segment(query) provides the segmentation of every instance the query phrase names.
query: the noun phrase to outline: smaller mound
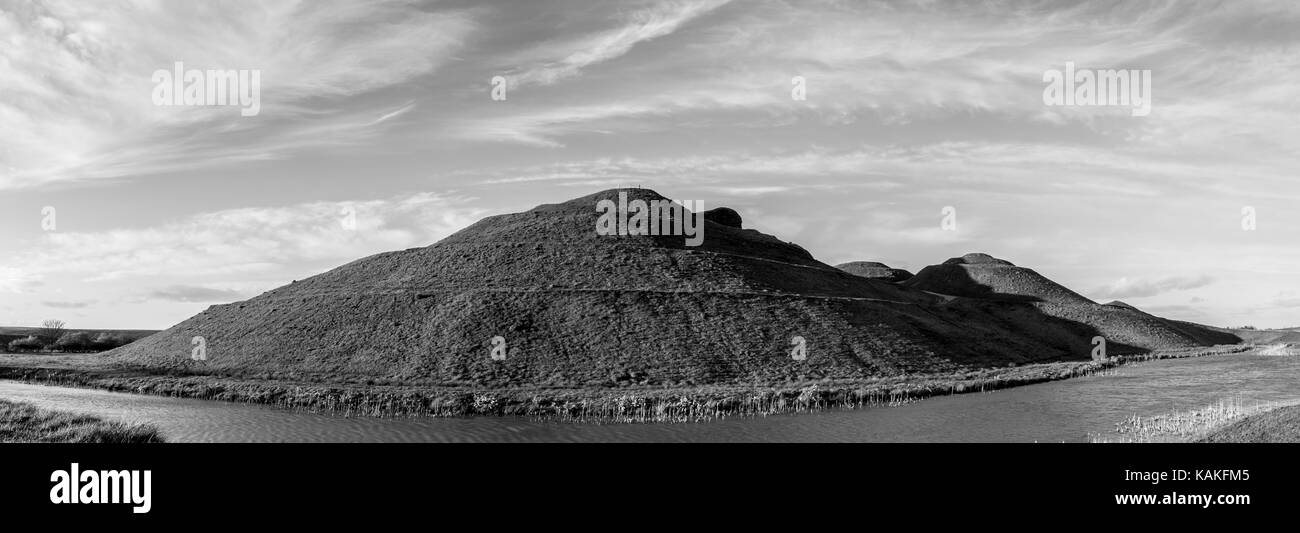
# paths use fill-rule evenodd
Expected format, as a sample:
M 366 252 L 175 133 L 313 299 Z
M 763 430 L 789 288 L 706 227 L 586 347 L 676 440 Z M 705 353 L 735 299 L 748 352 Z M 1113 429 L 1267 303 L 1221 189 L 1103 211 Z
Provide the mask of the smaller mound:
M 957 258 L 952 258 L 942 263 L 945 265 L 952 265 L 957 264 L 972 265 L 995 266 L 1007 266 L 1014 267 L 1015 265 L 1011 262 L 996 258 L 988 254 L 982 253 L 969 253 Z
M 1269 330 L 1258 330 L 1236 329 L 1229 331 L 1239 337 L 1245 342 L 1256 344 L 1266 344 L 1289 343 L 1300 344 L 1300 332 L 1291 329 Z
M 742 229 L 742 217 L 738 212 L 730 208 L 724 207 L 719 207 L 705 211 L 703 216 L 705 220 L 733 228 Z
M 1114 300 L 1103 305 L 1124 308 L 1129 309 L 1137 311 L 1139 309 L 1133 306 L 1118 300 Z
M 836 265 L 837 268 L 843 271 L 854 275 L 871 279 L 876 279 L 891 282 L 900 282 L 912 278 L 914 275 L 906 270 L 891 268 L 883 263 L 866 261 L 855 261 Z

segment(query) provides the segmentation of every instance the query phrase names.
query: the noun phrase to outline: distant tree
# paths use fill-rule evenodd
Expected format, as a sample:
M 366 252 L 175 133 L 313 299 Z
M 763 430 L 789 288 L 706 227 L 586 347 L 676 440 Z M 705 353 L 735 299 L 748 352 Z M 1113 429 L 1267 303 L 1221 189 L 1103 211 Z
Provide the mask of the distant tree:
M 72 351 L 86 351 L 92 349 L 94 343 L 87 332 L 73 332 L 64 334 L 55 342 L 54 347 L 59 350 L 67 352 Z
M 124 336 L 105 332 L 100 332 L 93 340 L 91 344 L 93 349 L 102 351 L 112 349 L 130 343 Z
M 38 351 L 44 347 L 44 343 L 38 338 L 34 336 L 29 336 L 27 337 L 13 340 L 9 343 L 8 348 L 11 352 L 34 351 Z
M 40 337 L 45 340 L 46 344 L 52 344 L 60 338 L 66 325 L 64 321 L 55 319 L 51 319 L 43 321 L 40 331 Z

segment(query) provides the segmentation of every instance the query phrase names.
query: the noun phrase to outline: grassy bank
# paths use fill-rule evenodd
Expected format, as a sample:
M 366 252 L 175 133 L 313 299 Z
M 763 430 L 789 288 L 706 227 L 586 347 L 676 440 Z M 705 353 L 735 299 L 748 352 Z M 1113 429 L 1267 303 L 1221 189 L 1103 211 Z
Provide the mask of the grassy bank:
M 1289 420 L 1293 424 L 1300 420 L 1300 410 L 1290 418 L 1271 416 L 1278 411 L 1295 411 L 1295 407 L 1299 402 L 1248 402 L 1239 397 L 1232 397 L 1195 410 L 1142 417 L 1134 415 L 1117 424 L 1114 435 L 1093 435 L 1091 441 L 1098 443 L 1202 442 L 1270 442 L 1266 440 L 1251 440 L 1272 433 L 1285 433 L 1284 423 Z M 1289 430 L 1293 443 L 1299 434 L 1293 425 Z
M 620 387 L 483 389 L 479 388 L 317 383 L 202 374 L 161 375 L 144 370 L 109 366 L 94 358 L 68 358 L 46 361 L 34 356 L 0 357 L 0 379 L 103 389 L 122 392 L 263 404 L 286 408 L 375 416 L 408 415 L 436 416 L 515 415 L 574 421 L 631 422 L 668 422 L 704 420 L 735 415 L 747 416 L 800 412 L 827 409 L 899 404 L 933 396 L 986 391 L 1108 372 L 1123 364 L 1148 360 L 1244 352 L 1250 346 L 1223 346 L 1214 348 L 1174 351 L 1098 361 L 1064 362 L 972 370 L 947 374 L 906 375 L 857 380 L 837 380 L 776 384 L 734 384 L 685 387 L 627 386 Z
M 103 420 L 92 416 L 40 409 L 29 404 L 0 400 L 0 442 L 7 443 L 134 443 L 163 442 L 163 438 L 155 428 L 145 425 L 135 425 Z
M 1275 409 L 1245 417 L 1208 432 L 1198 440 L 1198 442 L 1221 443 L 1300 443 L 1300 404 Z

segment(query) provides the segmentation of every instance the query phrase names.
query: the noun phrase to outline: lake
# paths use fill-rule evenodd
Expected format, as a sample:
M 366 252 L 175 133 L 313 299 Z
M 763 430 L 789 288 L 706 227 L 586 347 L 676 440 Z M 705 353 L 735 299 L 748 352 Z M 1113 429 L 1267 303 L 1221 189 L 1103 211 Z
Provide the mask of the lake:
M 1237 354 L 1149 362 L 1121 367 L 1107 374 L 981 393 L 939 397 L 897 406 L 758 417 L 737 417 L 708 422 L 621 424 L 562 423 L 514 417 L 451 418 L 411 417 L 391 418 L 344 416 L 303 412 L 249 404 L 151 396 L 0 381 L 0 398 L 29 402 L 44 408 L 85 413 L 111 419 L 153 423 L 173 442 L 802 442 L 1083 442 L 1092 434 L 1112 434 L 1116 423 L 1133 414 L 1144 416 L 1203 407 L 1225 398 L 1239 397 L 1246 402 L 1300 400 L 1300 357 Z

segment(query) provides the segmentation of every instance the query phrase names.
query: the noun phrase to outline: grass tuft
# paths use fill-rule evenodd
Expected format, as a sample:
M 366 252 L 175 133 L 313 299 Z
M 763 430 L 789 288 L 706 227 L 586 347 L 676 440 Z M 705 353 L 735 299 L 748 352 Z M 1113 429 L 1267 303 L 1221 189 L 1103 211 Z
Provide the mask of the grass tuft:
M 1116 424 L 1115 435 L 1093 435 L 1090 440 L 1095 443 L 1141 443 L 1164 442 L 1186 442 L 1198 440 L 1218 429 L 1248 417 L 1293 405 L 1300 405 L 1300 400 L 1281 402 L 1274 401 L 1246 402 L 1241 396 L 1233 396 L 1196 410 L 1163 414 L 1147 417 L 1132 415 Z
M 7 443 L 147 443 L 165 441 L 154 426 L 129 424 L 115 421 L 107 421 L 88 415 L 40 409 L 30 404 L 0 400 L 0 442 Z

